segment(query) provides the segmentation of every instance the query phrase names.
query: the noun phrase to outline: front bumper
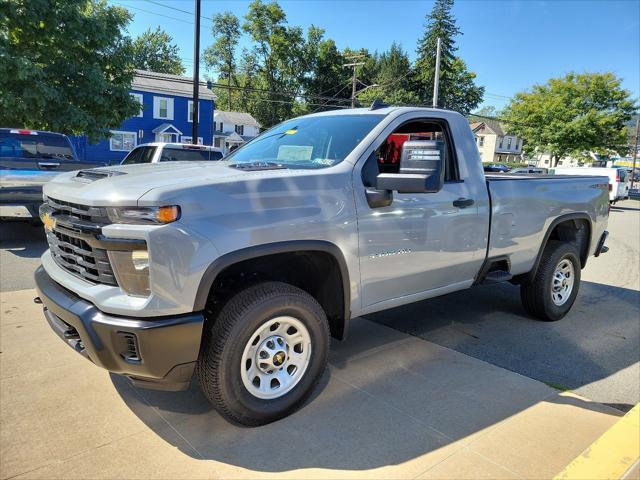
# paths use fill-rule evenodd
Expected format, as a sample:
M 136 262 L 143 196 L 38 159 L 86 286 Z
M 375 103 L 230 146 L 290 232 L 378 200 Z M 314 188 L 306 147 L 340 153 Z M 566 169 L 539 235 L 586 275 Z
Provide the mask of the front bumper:
M 42 186 L 29 186 L 27 187 L 4 187 L 0 189 L 0 217 L 4 218 L 39 219 L 38 211 L 39 207 L 42 203 Z
M 188 387 L 198 358 L 204 318 L 201 313 L 151 318 L 130 318 L 103 313 L 91 303 L 79 297 L 52 280 L 42 266 L 35 271 L 36 289 L 43 304 L 45 317 L 56 334 L 76 351 L 97 365 L 109 371 L 129 377 L 136 386 L 165 390 L 182 390 Z

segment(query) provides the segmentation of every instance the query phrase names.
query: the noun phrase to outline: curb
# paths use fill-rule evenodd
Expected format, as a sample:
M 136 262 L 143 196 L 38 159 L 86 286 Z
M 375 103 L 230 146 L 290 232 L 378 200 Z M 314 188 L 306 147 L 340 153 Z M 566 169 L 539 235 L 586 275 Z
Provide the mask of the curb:
M 635 467 L 637 467 L 640 455 L 640 402 L 610 428 L 557 475 L 553 480 L 567 480 L 588 479 L 592 480 L 607 479 L 621 479 Z

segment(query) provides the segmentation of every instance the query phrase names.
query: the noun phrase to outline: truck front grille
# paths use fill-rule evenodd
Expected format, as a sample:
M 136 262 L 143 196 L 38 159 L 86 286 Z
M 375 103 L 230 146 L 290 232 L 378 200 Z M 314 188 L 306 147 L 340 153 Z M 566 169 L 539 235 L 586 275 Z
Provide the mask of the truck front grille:
M 111 285 L 117 285 L 114 273 L 107 255 L 107 250 L 93 247 L 90 243 L 95 236 L 90 231 L 99 231 L 100 227 L 108 222 L 104 209 L 79 205 L 48 198 L 45 204 L 50 208 L 51 216 L 57 221 L 52 230 L 46 230 L 47 239 L 53 259 L 60 267 L 72 274 L 90 282 Z M 82 228 L 75 228 L 66 221 L 75 219 L 81 222 Z

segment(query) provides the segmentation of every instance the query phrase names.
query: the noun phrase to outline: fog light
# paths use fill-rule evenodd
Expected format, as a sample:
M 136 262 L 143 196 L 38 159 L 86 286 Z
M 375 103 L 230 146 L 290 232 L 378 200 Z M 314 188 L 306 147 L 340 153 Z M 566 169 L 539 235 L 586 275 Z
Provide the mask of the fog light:
M 134 250 L 132 251 L 108 251 L 108 255 L 118 284 L 127 294 L 134 296 L 150 296 L 149 267 L 149 258 L 147 250 Z

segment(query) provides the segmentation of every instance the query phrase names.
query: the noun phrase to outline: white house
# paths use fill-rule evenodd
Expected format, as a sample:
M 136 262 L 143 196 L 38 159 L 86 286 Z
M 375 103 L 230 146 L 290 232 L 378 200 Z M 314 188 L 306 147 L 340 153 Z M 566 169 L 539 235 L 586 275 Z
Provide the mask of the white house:
M 220 111 L 216 110 L 214 113 L 214 146 L 222 148 L 225 153 L 230 149 L 241 145 L 251 140 L 260 134 L 260 124 L 249 113 L 239 112 Z
M 470 127 L 474 134 L 482 162 L 516 162 L 522 160 L 522 139 L 513 135 L 506 133 L 503 127 L 498 121 L 492 120 L 484 120 L 477 122 L 470 123 Z

